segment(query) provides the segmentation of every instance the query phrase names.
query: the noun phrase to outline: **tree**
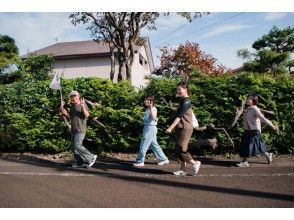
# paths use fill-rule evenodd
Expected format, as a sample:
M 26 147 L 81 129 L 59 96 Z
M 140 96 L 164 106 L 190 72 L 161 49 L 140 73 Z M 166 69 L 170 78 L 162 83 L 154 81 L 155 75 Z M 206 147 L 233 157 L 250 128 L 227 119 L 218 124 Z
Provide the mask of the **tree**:
M 290 60 L 288 63 L 287 68 L 288 66 L 288 72 L 289 70 L 290 74 L 293 74 L 294 73 L 293 69 L 292 71 L 291 68 L 294 68 L 294 60 Z
M 5 72 L 6 70 L 14 64 L 15 64 L 19 61 L 18 56 L 18 49 L 15 43 L 15 40 L 12 38 L 6 35 L 0 35 L 0 74 L 6 73 Z
M 280 52 L 280 53 L 285 52 L 294 52 L 294 28 L 288 27 L 282 30 L 278 29 L 275 25 L 267 35 L 263 35 L 263 36 L 253 43 L 252 47 L 258 51 L 263 49 L 264 48 L 269 48 L 273 51 Z
M 159 75 L 164 75 L 181 76 L 185 79 L 191 78 L 191 75 L 194 69 L 206 75 L 215 75 L 224 74 L 227 68 L 221 64 L 217 62 L 217 59 L 210 55 L 206 54 L 202 51 L 197 43 L 189 42 L 184 43 L 186 44 L 181 44 L 178 48 L 174 49 L 166 47 L 161 48 L 162 54 L 160 59 L 161 61 L 161 67 L 155 72 Z
M 157 12 L 121 12 L 117 13 L 113 12 L 100 12 L 96 13 L 90 12 L 78 12 L 70 15 L 71 22 L 75 25 L 81 23 L 90 25 L 86 28 L 91 31 L 92 35 L 96 41 L 103 41 L 109 44 L 111 56 L 112 57 L 110 78 L 113 79 L 114 69 L 114 50 L 116 48 L 119 65 L 118 81 L 125 79 L 131 80 L 131 71 L 134 60 L 134 45 L 139 45 L 144 43 L 140 35 L 143 28 L 147 28 L 150 30 L 156 30 L 155 20 L 161 15 Z M 202 15 L 200 13 L 195 13 L 194 16 L 190 13 L 177 13 L 190 21 Z M 164 14 L 168 16 L 168 13 Z
M 70 15 L 73 24 L 76 25 L 80 23 L 86 24 L 87 23 L 91 24 L 86 28 L 91 31 L 92 35 L 96 41 L 103 41 L 109 44 L 112 59 L 111 66 L 112 66 L 111 71 L 110 78 L 113 79 L 114 73 L 114 49 L 116 49 L 119 63 L 119 68 L 118 81 L 125 79 L 130 80 L 131 78 L 131 67 L 134 61 L 134 44 L 138 43 L 141 29 L 147 26 L 151 29 L 155 28 L 154 27 L 154 22 L 159 15 L 159 13 L 145 13 L 137 12 L 139 13 L 131 12 L 132 13 L 124 12 L 120 13 L 108 12 L 101 12 L 97 13 L 89 12 L 85 12 L 81 13 L 75 13 Z
M 264 35 L 253 43 L 252 47 L 257 51 L 251 54 L 247 49 L 238 50 L 237 54 L 238 56 L 249 61 L 243 64 L 246 71 L 250 71 L 262 73 L 272 73 L 276 75 L 285 73 L 290 72 L 291 64 L 291 55 L 294 51 L 294 28 L 288 27 L 284 29 L 278 29 L 275 25 L 268 34 Z
M 45 54 L 47 55 L 41 55 L 35 56 L 37 55 L 32 55 L 23 60 L 20 66 L 20 74 L 23 80 L 31 79 L 40 80 L 44 80 L 49 79 L 49 74 L 53 69 L 54 59 L 53 55 Z

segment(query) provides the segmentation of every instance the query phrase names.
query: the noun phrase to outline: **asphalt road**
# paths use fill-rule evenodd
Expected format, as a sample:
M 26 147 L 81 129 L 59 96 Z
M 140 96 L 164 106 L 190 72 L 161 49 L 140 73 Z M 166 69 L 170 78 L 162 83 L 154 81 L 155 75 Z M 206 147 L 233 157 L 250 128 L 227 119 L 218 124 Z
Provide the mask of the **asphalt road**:
M 158 166 L 151 162 L 140 168 L 131 167 L 131 161 L 97 161 L 93 168 L 87 169 L 80 168 L 76 169 L 71 168 L 69 163 L 65 161 L 52 161 L 27 156 L 22 158 L 0 157 L 0 208 L 19 207 L 94 207 L 98 208 L 117 207 L 148 207 L 152 208 L 161 207 L 204 207 L 208 208 L 215 207 L 294 207 L 294 163 L 293 156 L 274 158 L 274 164 L 267 165 L 264 158 L 251 159 L 251 168 L 239 168 L 234 165 L 236 161 L 228 160 L 219 161 L 214 159 L 202 158 L 202 166 L 197 176 L 176 177 L 171 174 L 178 168 L 178 164 L 174 161 L 164 166 Z

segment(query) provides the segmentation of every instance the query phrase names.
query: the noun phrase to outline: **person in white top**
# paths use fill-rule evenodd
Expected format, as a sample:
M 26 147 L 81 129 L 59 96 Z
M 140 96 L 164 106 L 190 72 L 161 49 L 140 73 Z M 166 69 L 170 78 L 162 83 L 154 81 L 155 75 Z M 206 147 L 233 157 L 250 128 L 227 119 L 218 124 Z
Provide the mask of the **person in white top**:
M 266 119 L 257 106 L 258 102 L 258 95 L 253 94 L 248 96 L 246 103 L 249 107 L 247 109 L 245 113 L 244 120 L 244 133 L 242 139 L 242 144 L 240 150 L 240 156 L 242 157 L 242 161 L 236 165 L 239 167 L 249 167 L 248 159 L 250 156 L 254 156 L 260 154 L 264 154 L 266 158 L 268 163 L 272 163 L 272 153 L 269 153 L 266 145 L 262 139 L 261 134 L 261 122 L 265 123 L 273 129 L 278 131 L 278 127 L 273 124 L 270 120 Z

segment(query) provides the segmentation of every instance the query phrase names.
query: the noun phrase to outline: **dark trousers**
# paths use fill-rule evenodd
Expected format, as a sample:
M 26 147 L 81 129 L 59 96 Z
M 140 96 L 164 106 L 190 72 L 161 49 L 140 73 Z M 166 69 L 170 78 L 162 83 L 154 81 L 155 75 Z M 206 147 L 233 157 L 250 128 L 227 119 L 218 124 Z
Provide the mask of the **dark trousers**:
M 191 155 L 187 150 L 188 150 L 188 144 L 193 132 L 193 128 L 186 128 L 180 129 L 178 128 L 177 127 L 175 136 L 176 134 L 175 149 L 175 153 L 178 160 L 182 162 L 188 162 L 188 163 L 193 159 Z

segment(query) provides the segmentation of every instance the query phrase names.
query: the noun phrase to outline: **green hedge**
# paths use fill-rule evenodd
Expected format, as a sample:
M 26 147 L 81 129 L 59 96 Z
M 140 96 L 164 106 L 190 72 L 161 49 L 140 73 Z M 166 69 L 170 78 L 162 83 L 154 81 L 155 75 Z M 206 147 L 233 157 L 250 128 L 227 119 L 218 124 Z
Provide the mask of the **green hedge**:
M 279 126 L 280 130 L 277 134 L 266 125 L 262 125 L 262 132 L 264 139 L 271 150 L 278 153 L 294 153 L 294 137 L 293 133 L 294 117 L 294 78 L 290 76 L 286 77 L 275 78 L 265 75 L 258 75 L 251 73 L 244 73 L 236 76 L 201 77 L 190 81 L 191 97 L 194 111 L 198 119 L 200 126 L 212 123 L 219 127 L 228 127 L 234 119 L 236 106 L 240 106 L 241 102 L 251 93 L 256 93 L 261 96 L 260 105 L 262 109 L 275 111 L 275 116 L 266 114 L 267 117 Z M 234 153 L 240 145 L 241 138 L 243 130 L 243 118 L 240 118 L 234 128 L 228 131 L 236 146 L 236 149 L 232 148 L 230 141 L 223 132 L 206 131 L 202 132 L 194 132 L 193 140 L 217 137 L 219 142 L 219 146 L 214 153 Z M 178 101 L 173 94 L 176 94 L 176 86 L 177 82 L 171 79 L 159 80 L 152 81 L 145 91 L 147 93 L 151 93 L 157 97 L 165 97 L 167 102 L 177 103 Z M 159 111 L 164 122 L 170 118 L 171 113 L 166 106 L 159 106 Z M 166 138 L 160 138 L 165 135 L 162 132 L 159 136 L 160 141 Z M 202 152 L 208 149 L 195 149 Z M 164 123 L 160 125 L 163 131 L 165 123 Z
M 179 80 L 163 78 L 151 80 L 150 84 L 143 91 L 137 91 L 127 82 L 123 82 L 114 84 L 110 81 L 90 78 L 83 78 L 74 80 L 62 80 L 62 91 L 66 99 L 69 92 L 73 89 L 78 90 L 86 99 L 99 102 L 101 107 L 91 108 L 87 134 L 87 146 L 96 151 L 105 151 L 137 152 L 142 132 L 143 100 L 144 95 L 154 95 L 156 99 L 156 105 L 158 109 L 159 118 L 158 129 L 158 140 L 163 149 L 167 152 L 172 152 L 173 148 L 172 136 L 165 134 L 165 130 L 172 120 L 173 111 L 170 106 L 176 107 L 179 100 L 176 96 L 176 85 Z M 262 76 L 249 73 L 234 76 L 202 77 L 190 81 L 192 105 L 201 126 L 211 122 L 220 127 L 226 127 L 233 121 L 236 106 L 250 93 L 255 92 L 262 96 L 261 105 L 262 109 L 273 110 L 276 114 L 275 116 L 265 115 L 279 125 L 280 129 L 279 133 L 274 133 L 269 127 L 263 126 L 263 136 L 269 147 L 274 151 L 280 153 L 294 153 L 294 148 L 293 144 L 294 140 L 293 130 L 294 118 L 294 79 L 290 77 L 273 78 L 269 76 Z M 70 149 L 68 128 L 60 117 L 54 112 L 50 112 L 46 106 L 50 109 L 56 109 L 59 105 L 60 100 L 59 91 L 55 91 L 49 88 L 50 81 L 34 81 L 30 82 L 18 82 L 6 85 L 0 85 L 1 98 L 0 103 L 0 149 L 24 151 L 50 152 L 54 153 Z M 221 132 L 204 131 L 194 133 L 193 140 L 217 137 L 220 146 L 213 153 L 231 153 L 235 152 L 225 134 Z M 242 118 L 229 133 L 237 147 L 240 143 L 242 131 Z M 91 120 L 94 116 L 107 127 L 105 128 L 96 126 Z M 206 153 L 209 149 L 195 149 L 196 153 Z

